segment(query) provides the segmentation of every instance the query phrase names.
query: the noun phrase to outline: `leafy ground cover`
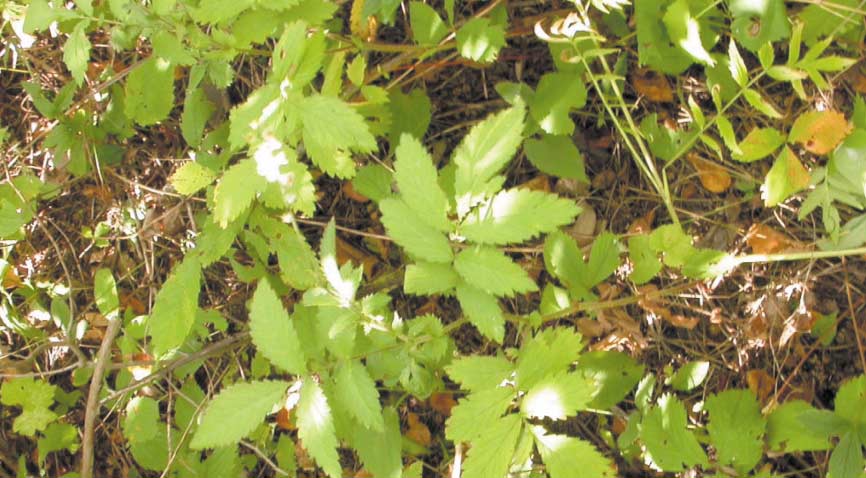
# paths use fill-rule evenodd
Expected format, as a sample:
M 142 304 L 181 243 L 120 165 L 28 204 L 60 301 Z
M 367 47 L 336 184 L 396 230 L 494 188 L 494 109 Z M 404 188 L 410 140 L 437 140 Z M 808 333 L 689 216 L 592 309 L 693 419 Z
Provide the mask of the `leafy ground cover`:
M 866 353 L 863 346 L 866 272 L 866 74 L 861 65 L 866 9 L 856 1 L 638 0 L 443 2 L 288 0 L 2 1 L 0 135 L 4 153 L 0 200 L 0 425 L 0 476 L 251 476 L 410 477 L 820 476 L 862 478 L 866 469 Z

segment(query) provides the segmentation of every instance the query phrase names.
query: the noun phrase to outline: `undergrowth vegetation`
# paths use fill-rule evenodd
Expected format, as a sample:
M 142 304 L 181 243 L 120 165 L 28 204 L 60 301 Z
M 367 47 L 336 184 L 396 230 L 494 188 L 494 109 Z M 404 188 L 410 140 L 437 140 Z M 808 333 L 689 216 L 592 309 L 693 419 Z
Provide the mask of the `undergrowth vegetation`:
M 225 476 L 434 477 L 797 476 L 864 477 L 866 436 L 862 271 L 866 249 L 866 104 L 866 76 L 860 70 L 866 11 L 860 1 L 743 0 L 580 0 L 562 3 L 281 0 L 2 0 L 4 181 L 0 185 L 0 277 L 0 377 L 0 476 Z M 846 363 L 817 397 L 801 378 L 824 349 Z M 820 263 L 838 280 L 816 299 L 810 270 Z M 486 99 L 450 114 L 444 108 L 465 89 Z M 508 49 L 533 47 L 510 71 Z

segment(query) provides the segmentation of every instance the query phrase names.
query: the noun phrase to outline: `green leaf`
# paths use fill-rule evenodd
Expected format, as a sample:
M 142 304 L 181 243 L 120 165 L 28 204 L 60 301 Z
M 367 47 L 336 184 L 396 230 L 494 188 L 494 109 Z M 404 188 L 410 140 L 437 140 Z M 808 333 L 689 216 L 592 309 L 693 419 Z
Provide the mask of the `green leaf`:
M 476 326 L 483 335 L 497 342 L 501 342 L 504 337 L 505 321 L 496 297 L 468 284 L 461 284 L 456 287 L 456 294 L 462 310 L 472 324 Z
M 451 362 L 445 369 L 451 379 L 461 384 L 462 390 L 477 391 L 495 388 L 513 373 L 514 367 L 510 361 L 500 356 L 484 356 L 472 355 L 458 358 Z
M 689 4 L 686 0 L 677 0 L 668 7 L 663 19 L 668 34 L 672 42 L 680 47 L 696 60 L 709 66 L 714 66 L 715 62 L 707 51 L 702 43 L 700 32 L 701 27 L 698 19 L 691 15 Z
M 559 231 L 555 231 L 547 236 L 544 245 L 544 259 L 546 268 L 549 273 L 564 283 L 569 286 L 582 284 L 583 279 L 586 275 L 586 265 L 583 260 L 583 255 L 575 240 L 563 232 Z
M 279 298 L 270 285 L 267 280 L 261 280 L 250 303 L 250 335 L 259 352 L 263 355 L 272 363 L 278 367 L 293 374 L 301 374 L 306 372 L 305 359 L 296 330 L 290 317 Z
M 344 363 L 339 367 L 334 377 L 335 383 L 334 391 L 337 403 L 343 411 L 347 412 L 361 424 L 368 429 L 379 432 L 384 431 L 384 423 L 379 398 L 379 394 L 374 381 L 370 376 L 365 366 L 355 359 Z
M 455 442 L 473 441 L 487 428 L 494 424 L 510 406 L 515 396 L 515 391 L 508 387 L 499 387 L 475 392 L 460 401 L 452 410 L 451 415 L 447 420 L 445 434 L 448 439 Z
M 78 430 L 74 425 L 59 423 L 50 423 L 43 432 L 44 437 L 37 440 L 38 458 L 40 466 L 44 466 L 45 459 L 49 453 L 57 451 L 67 450 L 72 454 L 76 453 L 79 447 L 79 441 Z
M 571 135 L 574 130 L 574 124 L 570 117 L 570 111 L 584 106 L 586 102 L 587 92 L 581 75 L 573 73 L 557 72 L 543 75 L 538 84 L 535 94 L 529 102 L 529 110 L 531 115 L 539 124 L 542 130 L 553 135 Z
M 160 418 L 159 405 L 157 401 L 148 397 L 134 397 L 127 403 L 125 416 L 122 423 L 123 435 L 130 444 L 138 444 L 147 442 L 157 437 L 161 427 L 165 427 L 160 422 Z
M 152 56 L 143 62 L 128 75 L 125 88 L 125 113 L 127 117 L 140 125 L 145 126 L 156 123 L 166 118 L 174 107 L 174 69 L 169 62 Z
M 758 111 L 770 118 L 775 119 L 781 119 L 783 116 L 774 105 L 764 98 L 760 93 L 753 89 L 749 88 L 742 91 L 743 96 L 750 105 Z
M 450 245 L 444 234 L 430 226 L 417 216 L 405 202 L 399 199 L 388 198 L 381 201 L 379 205 L 382 215 L 382 222 L 389 236 L 409 253 L 416 258 L 432 262 L 443 263 L 450 262 L 454 256 Z
M 203 87 L 198 87 L 188 89 L 184 101 L 183 112 L 181 116 L 181 132 L 186 142 L 192 147 L 196 147 L 200 144 L 202 135 L 205 127 L 215 110 L 215 106 L 208 98 Z
M 692 60 L 686 52 L 676 46 L 672 45 L 665 28 L 663 20 L 665 12 L 664 7 L 668 3 L 663 1 L 643 0 L 634 3 L 634 18 L 636 23 L 639 64 L 648 66 L 663 73 L 675 75 L 681 73 L 692 64 Z
M 316 164 L 326 173 L 344 178 L 354 175 L 354 163 L 349 171 L 333 157 L 340 152 L 352 151 L 359 153 L 373 152 L 377 146 L 375 139 L 370 133 L 364 118 L 343 101 L 329 96 L 317 95 L 303 98 L 299 106 L 303 124 L 303 139 L 308 153 Z
M 537 290 L 537 286 L 523 269 L 503 253 L 491 247 L 478 246 L 465 249 L 456 256 L 454 263 L 454 268 L 467 283 L 481 290 L 498 297 L 511 297 L 518 293 L 523 293 Z
M 96 271 L 94 282 L 94 294 L 97 307 L 101 314 L 107 316 L 116 312 L 120 305 L 115 280 L 110 270 L 105 268 L 101 268 Z
M 256 137 L 276 128 L 280 124 L 284 122 L 279 119 L 283 116 L 278 114 L 280 102 L 280 90 L 275 86 L 266 84 L 266 85 L 252 92 L 245 101 L 231 110 L 229 119 L 230 127 L 228 142 L 233 150 L 238 150 L 256 139 Z
M 548 376 L 534 385 L 523 397 L 521 403 L 521 411 L 527 418 L 550 418 L 556 420 L 563 420 L 570 416 L 574 416 L 580 411 L 585 409 L 592 399 L 595 389 L 593 381 L 587 378 L 582 373 L 572 373 L 560 372 L 560 373 Z
M 862 446 L 854 431 L 849 431 L 843 435 L 830 457 L 827 478 L 862 478 L 864 475 L 864 467 L 866 467 L 866 462 L 863 455 Z
M 188 255 L 175 269 L 159 290 L 148 321 L 154 354 L 159 357 L 183 345 L 193 326 L 198 308 L 198 300 L 200 289 L 200 263 L 194 255 Z
M 183 163 L 168 180 L 178 193 L 185 195 L 190 195 L 211 184 L 216 178 L 216 173 L 212 170 L 194 161 Z
M 320 386 L 311 378 L 306 378 L 303 383 L 297 407 L 297 415 L 298 435 L 308 453 L 313 457 L 318 465 L 332 478 L 338 478 L 342 476 L 342 472 L 337 451 L 338 444 L 334 426 L 334 421 L 330 406 L 326 397 Z
M 431 157 L 421 143 L 413 137 L 404 133 L 400 138 L 400 142 L 396 149 L 396 160 L 394 164 L 394 177 L 400 192 L 400 197 L 413 212 L 428 225 L 442 232 L 447 232 L 453 227 L 447 216 L 449 206 L 447 198 L 437 182 L 438 173 Z
M 152 48 L 155 55 L 168 61 L 176 65 L 183 65 L 187 66 L 194 65 L 198 60 L 188 52 L 184 47 L 183 40 L 174 34 L 166 30 L 162 30 L 155 33 L 151 39 Z
M 544 233 L 555 231 L 560 226 L 571 223 L 580 210 L 572 200 L 564 199 L 552 194 L 524 189 L 511 189 L 499 193 L 490 200 L 482 204 L 465 218 L 461 228 L 462 235 L 471 241 L 484 244 L 498 244 L 520 243 Z M 538 212 L 544 210 L 544 215 Z
M 488 426 L 484 427 L 483 432 L 474 440 L 463 465 L 463 478 L 501 478 L 506 475 L 522 429 L 522 421 L 518 415 L 511 414 L 494 422 Z
M 728 4 L 728 8 L 733 17 L 731 28 L 733 38 L 741 45 L 753 52 L 757 52 L 764 44 L 787 38 L 790 34 L 790 26 L 784 0 L 769 0 L 757 2 L 750 0 L 731 0 Z
M 75 27 L 63 47 L 63 60 L 70 72 L 77 85 L 82 85 L 84 81 L 90 56 L 91 44 L 85 32 L 85 29 L 91 21 L 82 19 Z
M 524 149 L 527 157 L 532 164 L 543 173 L 553 176 L 566 179 L 573 179 L 589 183 L 585 170 L 583 156 L 569 137 L 544 134 L 540 139 L 530 139 L 525 142 Z
M 22 413 L 14 419 L 12 430 L 16 433 L 34 438 L 36 432 L 45 430 L 47 426 L 58 418 L 58 415 L 49 409 L 45 408 L 24 408 Z
M 453 161 L 456 166 L 454 186 L 458 207 L 458 213 L 462 216 L 479 200 L 478 195 L 484 194 L 487 190 L 491 179 L 509 162 L 516 152 L 521 142 L 524 125 L 524 110 L 520 107 L 513 107 L 487 118 L 472 129 L 455 151 Z
M 801 400 L 793 400 L 784 403 L 774 410 L 767 418 L 767 440 L 770 450 L 777 452 L 795 453 L 801 451 L 826 450 L 831 446 L 827 435 L 823 435 L 806 426 L 800 418 L 805 413 L 809 411 L 817 411 L 806 402 Z
M 742 154 L 734 154 L 732 151 L 732 157 L 737 160 L 743 162 L 752 162 L 763 158 L 775 152 L 781 146 L 785 143 L 785 136 L 777 130 L 773 128 L 756 128 L 751 130 L 739 145 Z
M 490 63 L 496 59 L 500 50 L 506 45 L 504 25 L 491 22 L 490 18 L 476 17 L 464 24 L 456 33 L 457 48 L 461 55 L 465 58 L 482 63 Z
M 539 332 L 531 339 L 525 342 L 521 349 L 517 364 L 517 373 L 516 382 L 521 390 L 528 390 L 548 376 L 567 371 L 571 364 L 576 361 L 583 347 L 582 338 L 579 334 L 567 328 L 559 327 L 545 329 Z
M 426 93 L 421 89 L 415 88 L 406 95 L 396 88 L 389 92 L 387 108 L 390 113 L 391 119 L 388 135 L 391 144 L 398 144 L 403 134 L 408 134 L 419 140 L 423 138 L 430 124 L 432 104 Z
M 214 219 L 222 228 L 226 228 L 229 224 L 246 211 L 259 193 L 265 189 L 267 182 L 259 173 L 256 161 L 252 159 L 244 159 L 229 168 L 223 175 L 216 187 L 214 193 L 214 206 L 213 211 Z
M 391 186 L 393 178 L 391 172 L 383 166 L 378 164 L 369 164 L 359 169 L 352 182 L 355 191 L 375 202 L 379 202 L 384 199 L 392 195 Z
M 681 226 L 674 224 L 669 224 L 656 228 L 650 235 L 650 246 L 655 250 L 664 254 L 663 259 L 665 264 L 671 267 L 679 268 L 686 264 L 690 257 L 694 255 L 696 250 L 692 245 L 691 238 L 682 230 Z
M 657 253 L 651 246 L 651 240 L 649 235 L 644 234 L 631 237 L 628 240 L 629 257 L 632 263 L 632 270 L 630 275 L 630 279 L 639 285 L 646 283 L 654 277 L 661 271 L 662 265 Z
M 858 377 L 847 381 L 840 387 L 834 402 L 836 415 L 846 420 L 859 432 L 861 440 L 866 444 L 866 410 L 863 405 L 866 401 L 866 375 L 861 375 Z
M 687 428 L 687 418 L 686 411 L 682 403 L 672 395 L 666 394 L 659 398 L 658 405 L 646 412 L 640 425 L 640 438 L 646 448 L 646 455 L 656 466 L 665 471 L 674 472 L 679 472 L 696 465 L 707 466 L 707 460 L 706 455 L 693 434 Z
M 403 288 L 406 293 L 418 295 L 429 295 L 446 293 L 456 287 L 460 280 L 459 277 L 450 264 L 420 262 L 406 266 Z
M 426 4 L 418 1 L 412 1 L 409 6 L 410 21 L 414 40 L 419 44 L 424 45 L 434 45 L 439 43 L 448 33 L 448 27 L 434 9 Z
M 751 390 L 728 390 L 711 396 L 706 401 L 705 408 L 709 414 L 709 421 L 707 428 L 710 435 L 711 442 L 716 450 L 716 461 L 722 464 L 731 466 L 741 474 L 745 474 L 757 465 L 763 454 L 763 437 L 766 424 L 760 410 L 760 405 Z
M 29 378 L 12 378 L 11 380 L 4 382 L 0 388 L 0 404 L 7 406 L 20 406 L 25 409 L 29 409 L 48 408 L 54 404 L 54 397 L 58 387 L 45 381 Z
M 746 88 L 749 80 L 748 70 L 742 57 L 740 54 L 735 42 L 732 39 L 729 44 L 728 53 L 729 62 L 728 66 L 732 77 L 740 87 Z
M 290 383 L 283 381 L 255 381 L 246 383 L 236 383 L 224 389 L 210 402 L 190 443 L 190 448 L 198 450 L 206 448 L 214 448 L 235 444 L 248 435 L 263 422 L 264 417 L 271 412 L 278 403 L 283 400 Z M 301 407 L 304 399 L 303 388 L 299 407 Z M 298 416 L 299 426 L 303 417 L 300 412 Z
M 27 6 L 25 19 L 22 28 L 24 33 L 30 34 L 44 30 L 48 28 L 58 15 L 46 0 L 32 0 Z
M 252 7 L 255 3 L 255 0 L 208 0 L 200 4 L 199 7 L 191 10 L 192 16 L 198 23 L 215 24 L 236 18 L 245 10 Z
M 304 237 L 287 225 L 281 233 L 272 238 L 272 247 L 276 251 L 280 267 L 280 277 L 293 288 L 300 290 L 306 290 L 318 284 L 321 276 L 319 262 L 314 252 Z
M 383 431 L 373 431 L 359 426 L 355 427 L 354 439 L 352 444 L 364 464 L 364 468 L 377 478 L 401 478 L 402 467 L 401 450 L 402 435 L 400 429 L 400 422 L 397 412 L 391 407 L 387 407 L 383 410 L 384 426 Z
M 805 168 L 791 149 L 787 145 L 776 159 L 772 167 L 768 173 L 762 186 L 762 196 L 766 207 L 772 207 L 782 203 L 791 196 L 809 186 L 811 178 L 809 173 Z
M 702 361 L 692 361 L 682 365 L 670 379 L 670 384 L 673 389 L 680 391 L 689 391 L 699 386 L 705 379 L 709 371 L 710 362 Z
M 609 232 L 603 232 L 594 240 L 590 255 L 585 271 L 585 275 L 582 282 L 585 287 L 589 288 L 597 285 L 609 277 L 619 266 L 619 246 L 616 235 Z
M 580 439 L 564 435 L 549 434 L 540 426 L 532 426 L 532 432 L 535 439 L 535 444 L 551 478 L 569 478 L 575 476 L 576 469 L 575 465 L 579 466 L 579 473 L 582 478 L 614 478 L 618 475 L 611 461 L 603 455 L 590 443 Z
M 628 394 L 639 382 L 645 368 L 628 355 L 617 351 L 592 351 L 580 355 L 576 370 L 594 381 L 596 386 L 594 396 L 589 405 L 593 409 L 608 410 L 623 400 Z

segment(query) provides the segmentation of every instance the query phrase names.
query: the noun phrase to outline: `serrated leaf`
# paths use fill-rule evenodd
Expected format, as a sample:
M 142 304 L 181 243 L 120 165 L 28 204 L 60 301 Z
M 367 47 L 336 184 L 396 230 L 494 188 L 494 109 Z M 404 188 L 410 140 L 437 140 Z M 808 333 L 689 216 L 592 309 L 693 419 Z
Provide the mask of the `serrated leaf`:
M 497 422 L 510 405 L 514 398 L 516 392 L 508 387 L 499 387 L 475 392 L 460 401 L 452 410 L 451 415 L 447 420 L 445 434 L 448 439 L 455 442 L 472 441 L 476 438 L 488 427 Z
M 272 238 L 272 246 L 277 255 L 280 266 L 280 277 L 293 288 L 300 290 L 306 290 L 318 284 L 321 276 L 319 262 L 315 254 L 305 238 L 294 230 L 287 226 L 283 232 Z
M 364 468 L 377 478 L 401 478 L 402 467 L 401 450 L 402 436 L 400 430 L 400 422 L 396 411 L 391 407 L 387 407 L 383 410 L 384 426 L 382 431 L 372 431 L 359 426 L 355 426 L 354 438 L 352 444 L 364 464 Z
M 196 147 L 200 144 L 202 135 L 207 122 L 211 117 L 215 110 L 215 106 L 208 98 L 203 87 L 199 86 L 194 88 L 188 89 L 184 101 L 183 112 L 181 116 L 181 132 L 186 142 L 191 146 Z
M 810 152 L 820 155 L 829 153 L 847 137 L 852 132 L 852 126 L 841 112 L 829 110 L 823 111 L 810 111 L 799 116 L 791 127 L 788 140 L 802 145 Z
M 212 170 L 194 161 L 190 161 L 183 164 L 175 171 L 169 179 L 169 181 L 178 193 L 185 195 L 190 195 L 211 184 L 216 178 L 217 174 Z
M 560 226 L 571 223 L 580 210 L 572 200 L 564 199 L 552 194 L 524 189 L 511 189 L 499 193 L 490 200 L 479 207 L 464 219 L 461 229 L 462 234 L 471 241 L 484 244 L 498 244 L 520 243 L 544 233 L 555 231 Z M 544 211 L 543 215 L 538 213 Z
M 453 361 L 445 369 L 451 379 L 461 384 L 462 389 L 470 391 L 477 391 L 495 388 L 511 375 L 514 370 L 514 365 L 504 357 L 498 356 L 483 356 L 473 355 L 461 357 Z
M 586 275 L 583 280 L 583 285 L 589 288 L 597 285 L 609 277 L 619 266 L 619 247 L 616 235 L 609 232 L 602 232 L 594 241 L 587 264 L 585 269 Z
M 311 378 L 306 378 L 301 388 L 300 397 L 297 407 L 297 415 L 298 435 L 307 451 L 315 460 L 318 465 L 332 478 L 338 478 L 342 476 L 342 472 L 337 451 L 338 443 L 334 427 L 334 421 L 328 400 L 320 386 Z
M 518 415 L 512 414 L 498 420 L 486 427 L 480 435 L 474 440 L 463 465 L 463 478 L 501 478 L 506 475 L 522 429 L 522 421 Z
M 82 85 L 85 79 L 85 75 L 90 56 L 91 44 L 84 30 L 90 22 L 87 20 L 81 20 L 75 27 L 63 47 L 63 60 L 70 72 L 77 85 Z
M 456 165 L 454 188 L 458 206 L 458 213 L 465 214 L 476 200 L 473 196 L 485 192 L 488 181 L 495 175 L 509 162 L 516 152 L 522 139 L 522 133 L 524 126 L 524 112 L 522 107 L 513 107 L 487 118 L 472 129 L 455 151 L 453 161 Z
M 392 195 L 391 186 L 393 178 L 391 172 L 383 166 L 378 164 L 369 164 L 359 169 L 352 181 L 352 185 L 356 192 L 366 197 L 375 202 L 379 202 L 384 199 Z
M 447 215 L 449 206 L 447 198 L 437 182 L 438 174 L 432 159 L 420 141 L 405 133 L 400 138 L 400 142 L 396 149 L 396 160 L 394 164 L 394 177 L 400 192 L 400 197 L 413 212 L 428 225 L 442 232 L 448 232 L 452 227 Z
M 67 450 L 71 453 L 76 453 L 79 447 L 79 441 L 78 428 L 72 424 L 58 423 L 50 423 L 43 432 L 44 437 L 38 439 L 37 444 L 39 463 L 42 467 L 48 454 L 57 451 Z
M 339 367 L 334 377 L 335 383 L 335 398 L 343 411 L 347 412 L 366 428 L 379 432 L 384 431 L 384 423 L 379 398 L 379 394 L 374 381 L 370 376 L 365 366 L 358 361 L 353 360 L 345 363 Z
M 120 305 L 115 280 L 110 270 L 105 268 L 101 268 L 96 271 L 94 282 L 94 297 L 98 309 L 103 315 L 107 316 L 116 312 Z
M 54 397 L 58 387 L 42 380 L 22 377 L 17 377 L 4 382 L 0 386 L 0 404 L 7 406 L 20 406 L 24 408 L 34 409 L 39 408 L 48 408 L 54 404 Z
M 686 52 L 672 44 L 663 23 L 664 9 L 666 2 L 654 1 L 636 1 L 634 5 L 634 16 L 636 25 L 639 61 L 639 65 L 648 65 L 654 69 L 669 74 L 679 74 L 692 64 L 692 60 Z
M 848 421 L 859 433 L 862 441 L 866 442 L 866 410 L 863 405 L 866 401 L 866 375 L 861 375 L 858 377 L 847 381 L 840 387 L 834 402 L 836 415 Z
M 523 397 L 521 403 L 521 411 L 527 418 L 550 418 L 556 420 L 564 420 L 568 417 L 576 415 L 578 411 L 585 409 L 593 397 L 595 390 L 594 382 L 580 373 L 574 373 L 560 372 L 560 373 L 548 376 L 534 385 L 527 392 Z
M 128 75 L 125 88 L 125 113 L 127 117 L 140 125 L 145 126 L 153 124 L 166 118 L 174 106 L 174 69 L 170 63 L 162 59 L 152 56 L 144 61 Z
M 777 130 L 773 128 L 756 128 L 751 130 L 739 145 L 742 154 L 732 153 L 732 157 L 737 160 L 743 162 L 752 162 L 763 158 L 773 153 L 781 146 L 785 143 L 785 137 Z
M 560 327 L 546 329 L 539 332 L 530 340 L 526 341 L 521 349 L 517 364 L 517 375 L 516 380 L 520 390 L 528 390 L 546 377 L 565 371 L 576 361 L 583 347 L 581 335 L 567 328 Z
M 344 178 L 354 175 L 354 164 L 351 165 L 351 173 L 334 158 L 338 153 L 351 151 L 361 153 L 371 152 L 377 148 L 376 142 L 362 116 L 343 101 L 332 97 L 318 95 L 303 98 L 299 106 L 303 124 L 303 139 L 308 153 L 316 164 L 326 173 Z
M 489 63 L 496 59 L 501 48 L 506 45 L 505 34 L 505 28 L 502 24 L 494 23 L 488 18 L 473 18 L 462 26 L 456 33 L 457 48 L 461 55 L 465 58 L 482 63 Z
M 547 471 L 551 478 L 569 478 L 574 476 L 576 471 L 575 465 L 579 466 L 579 473 L 582 478 L 614 478 L 618 475 L 610 460 L 603 455 L 591 444 L 578 438 L 562 435 L 550 434 L 540 426 L 532 426 L 532 432 L 535 439 L 535 443 Z
M 582 284 L 582 281 L 586 274 L 586 265 L 583 259 L 583 255 L 574 239 L 561 231 L 555 231 L 547 236 L 544 245 L 544 259 L 546 268 L 549 273 L 567 285 L 573 285 Z
M 418 295 L 429 295 L 446 293 L 456 287 L 460 281 L 459 277 L 450 264 L 422 262 L 406 266 L 403 288 L 406 293 Z
M 772 207 L 782 203 L 793 194 L 803 190 L 810 185 L 811 176 L 791 149 L 786 146 L 777 158 L 767 175 L 761 188 L 765 206 Z
M 849 431 L 842 436 L 839 442 L 833 451 L 830 457 L 827 478 L 862 478 L 864 474 L 864 467 L 866 467 L 866 461 L 863 454 L 862 446 L 854 431 Z
M 214 448 L 237 443 L 262 423 L 265 416 L 283 399 L 290 383 L 282 381 L 255 381 L 246 383 L 236 383 L 224 389 L 210 402 L 190 443 L 190 448 L 195 449 Z M 300 423 L 301 417 L 300 413 L 298 417 Z
M 535 93 L 529 102 L 529 110 L 531 115 L 538 123 L 542 130 L 549 134 L 556 135 L 571 135 L 574 130 L 574 124 L 570 117 L 571 110 L 585 106 L 587 93 L 582 76 L 574 73 L 556 72 L 543 75 L 540 80 Z
M 633 390 L 640 380 L 644 370 L 643 366 L 638 363 L 632 358 L 624 353 L 616 351 L 592 351 L 580 355 L 576 371 L 594 380 L 596 385 L 590 407 L 596 409 L 607 410 L 619 403 Z
M 778 119 L 782 118 L 782 115 L 775 106 L 754 89 L 748 88 L 743 90 L 742 95 L 751 106 L 766 116 L 773 119 Z
M 537 290 L 537 286 L 523 269 L 503 253 L 491 247 L 478 246 L 465 249 L 456 256 L 454 263 L 454 268 L 467 283 L 481 290 L 498 297 L 511 297 L 517 293 L 523 293 Z
M 448 240 L 443 233 L 428 225 L 418 217 L 405 202 L 399 199 L 388 198 L 381 201 L 379 205 L 382 215 L 382 222 L 389 236 L 409 253 L 416 258 L 432 262 L 443 263 L 450 262 L 454 256 Z
M 646 283 L 654 277 L 661 271 L 662 265 L 657 253 L 651 246 L 651 240 L 649 235 L 644 234 L 628 238 L 629 257 L 632 263 L 632 270 L 630 275 L 630 279 L 639 285 Z
M 764 44 L 786 38 L 790 35 L 790 26 L 784 0 L 769 0 L 757 2 L 750 0 L 731 0 L 727 6 L 733 17 L 731 28 L 732 36 L 739 44 L 753 52 L 757 52 Z
M 668 34 L 672 42 L 684 50 L 694 59 L 711 67 L 715 65 L 715 62 L 702 43 L 701 34 L 701 26 L 697 18 L 694 17 L 690 11 L 689 3 L 685 0 L 675 0 L 667 9 L 663 19 Z
M 640 438 L 646 448 L 646 456 L 657 466 L 664 471 L 677 472 L 682 471 L 687 467 L 698 465 L 707 466 L 706 456 L 692 432 L 687 429 L 687 418 L 686 411 L 682 403 L 672 395 L 666 394 L 660 397 L 657 405 L 646 412 L 640 426 Z
M 306 372 L 305 359 L 297 333 L 290 317 L 279 298 L 267 281 L 263 279 L 259 283 L 255 293 L 250 303 L 250 335 L 259 352 L 277 367 L 296 375 Z
M 249 142 L 253 142 L 257 135 L 262 134 L 274 128 L 281 123 L 280 104 L 280 91 L 275 85 L 266 85 L 252 92 L 245 101 L 231 110 L 229 120 L 230 128 L 228 142 L 233 150 L 239 150 Z
M 148 321 L 154 354 L 160 356 L 183 345 L 193 326 L 198 308 L 198 300 L 200 289 L 200 263 L 195 255 L 187 255 L 184 259 L 175 269 L 159 290 Z
M 575 179 L 589 184 L 585 169 L 583 156 L 574 144 L 573 140 L 566 136 L 549 135 L 545 134 L 539 139 L 528 139 L 524 145 L 524 150 L 528 159 L 537 169 L 546 174 L 565 179 Z
M 123 435 L 131 444 L 138 443 L 143 443 L 152 440 L 157 436 L 160 429 L 160 415 L 158 402 L 151 398 L 147 397 L 134 397 L 128 403 L 126 407 L 126 414 L 122 423 Z
M 700 385 L 706 377 L 709 371 L 710 362 L 704 361 L 691 361 L 681 366 L 670 378 L 670 384 L 673 389 L 680 391 L 689 391 Z
M 408 134 L 419 140 L 423 138 L 430 124 L 432 104 L 426 93 L 420 88 L 414 89 L 407 94 L 402 93 L 399 88 L 394 88 L 388 94 L 387 108 L 391 118 L 388 136 L 391 144 L 397 144 L 403 134 Z
M 58 15 L 46 0 L 33 0 L 27 6 L 26 13 L 22 27 L 23 32 L 29 34 L 47 29 Z
M 760 406 L 754 394 L 749 390 L 728 390 L 711 396 L 706 400 L 705 408 L 709 414 L 709 422 L 707 426 L 711 441 L 717 453 L 716 459 L 719 463 L 731 466 L 740 473 L 744 474 L 751 470 L 761 459 L 763 452 L 763 437 L 766 424 L 760 410 Z
M 412 1 L 409 6 L 410 21 L 414 40 L 419 44 L 424 45 L 435 45 L 448 34 L 448 28 L 436 11 L 431 7 L 424 3 L 417 1 Z
M 801 400 L 793 400 L 784 403 L 774 410 L 767 418 L 767 440 L 770 450 L 777 452 L 783 452 L 792 453 L 800 451 L 826 450 L 831 446 L 827 436 L 807 427 L 800 418 L 804 414 L 810 411 L 817 411 L 806 402 Z
M 252 159 L 245 159 L 230 167 L 222 176 L 214 191 L 214 206 L 213 211 L 214 219 L 222 228 L 226 228 L 231 222 L 242 214 L 248 208 L 259 193 L 265 189 L 267 182 L 258 172 L 256 162 Z
M 467 284 L 459 284 L 456 289 L 456 295 L 462 310 L 472 324 L 485 336 L 497 342 L 501 342 L 504 337 L 505 323 L 498 301 L 494 295 Z
M 255 0 L 209 0 L 200 4 L 198 8 L 191 9 L 192 17 L 199 23 L 216 24 L 231 19 L 235 18 L 242 12 L 255 4 Z
M 728 51 L 728 66 L 732 77 L 740 87 L 746 87 L 749 80 L 748 70 L 742 57 L 733 39 L 730 40 Z

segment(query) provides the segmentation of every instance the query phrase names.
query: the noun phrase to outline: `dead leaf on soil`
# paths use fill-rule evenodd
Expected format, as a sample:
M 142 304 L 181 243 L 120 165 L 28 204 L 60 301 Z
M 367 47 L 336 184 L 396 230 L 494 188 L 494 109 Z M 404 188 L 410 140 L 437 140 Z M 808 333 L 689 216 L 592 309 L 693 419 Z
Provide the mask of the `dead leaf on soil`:
M 653 209 L 648 212 L 644 215 L 633 221 L 629 227 L 628 232 L 629 235 L 634 235 L 647 234 L 651 232 L 655 217 L 655 210 Z
M 754 223 L 747 232 L 745 238 L 746 242 L 755 254 L 773 254 L 799 248 L 802 246 L 799 242 L 792 239 L 780 232 L 767 225 L 759 223 Z
M 295 423 L 292 423 L 290 411 L 284 407 L 278 411 L 276 418 L 276 423 L 278 427 L 284 430 L 292 431 L 296 429 Z
M 354 188 L 351 181 L 347 181 L 343 183 L 341 189 L 342 193 L 347 197 L 352 200 L 359 203 L 366 203 L 370 201 L 370 199 L 363 195 L 357 192 Z
M 418 415 L 412 412 L 407 412 L 407 423 L 408 427 L 405 434 L 407 438 L 427 448 L 431 444 L 432 440 L 431 434 L 429 428 L 419 419 Z
M 631 77 L 631 84 L 639 94 L 645 97 L 652 102 L 673 102 L 674 97 L 673 92 L 667 77 L 648 69 L 638 69 Z
M 451 409 L 457 404 L 451 393 L 436 392 L 436 393 L 431 394 L 429 401 L 431 407 L 439 413 L 446 417 L 451 415 Z
M 337 236 L 336 241 L 337 261 L 341 266 L 348 261 L 362 265 L 365 278 L 370 279 L 372 276 L 374 266 L 378 263 L 378 259 L 372 255 L 355 247 Z
M 748 387 L 757 397 L 761 403 L 765 403 L 767 399 L 773 391 L 775 383 L 773 379 L 767 372 L 762 369 L 752 369 L 747 372 L 746 379 Z
M 697 171 L 699 179 L 703 187 L 709 191 L 715 193 L 721 193 L 729 189 L 732 184 L 732 179 L 729 173 L 723 167 L 712 161 L 704 159 L 694 153 L 687 154 L 687 159 Z
M 852 125 L 848 122 L 843 114 L 836 111 L 829 110 L 825 111 L 816 111 L 808 112 L 798 117 L 791 129 L 789 140 L 801 144 L 810 152 L 820 155 L 826 154 L 833 150 L 853 129 Z
M 701 320 L 696 317 L 689 317 L 679 314 L 674 314 L 666 305 L 666 301 L 661 298 L 652 298 L 648 295 L 655 292 L 659 289 L 653 284 L 648 284 L 639 288 L 638 291 L 641 295 L 641 299 L 638 301 L 638 305 L 647 312 L 652 314 L 668 322 L 672 325 L 679 328 L 692 329 L 696 327 Z
M 518 185 L 517 187 L 531 190 L 535 191 L 550 192 L 551 190 L 550 179 L 547 175 L 539 174 L 533 178 Z

